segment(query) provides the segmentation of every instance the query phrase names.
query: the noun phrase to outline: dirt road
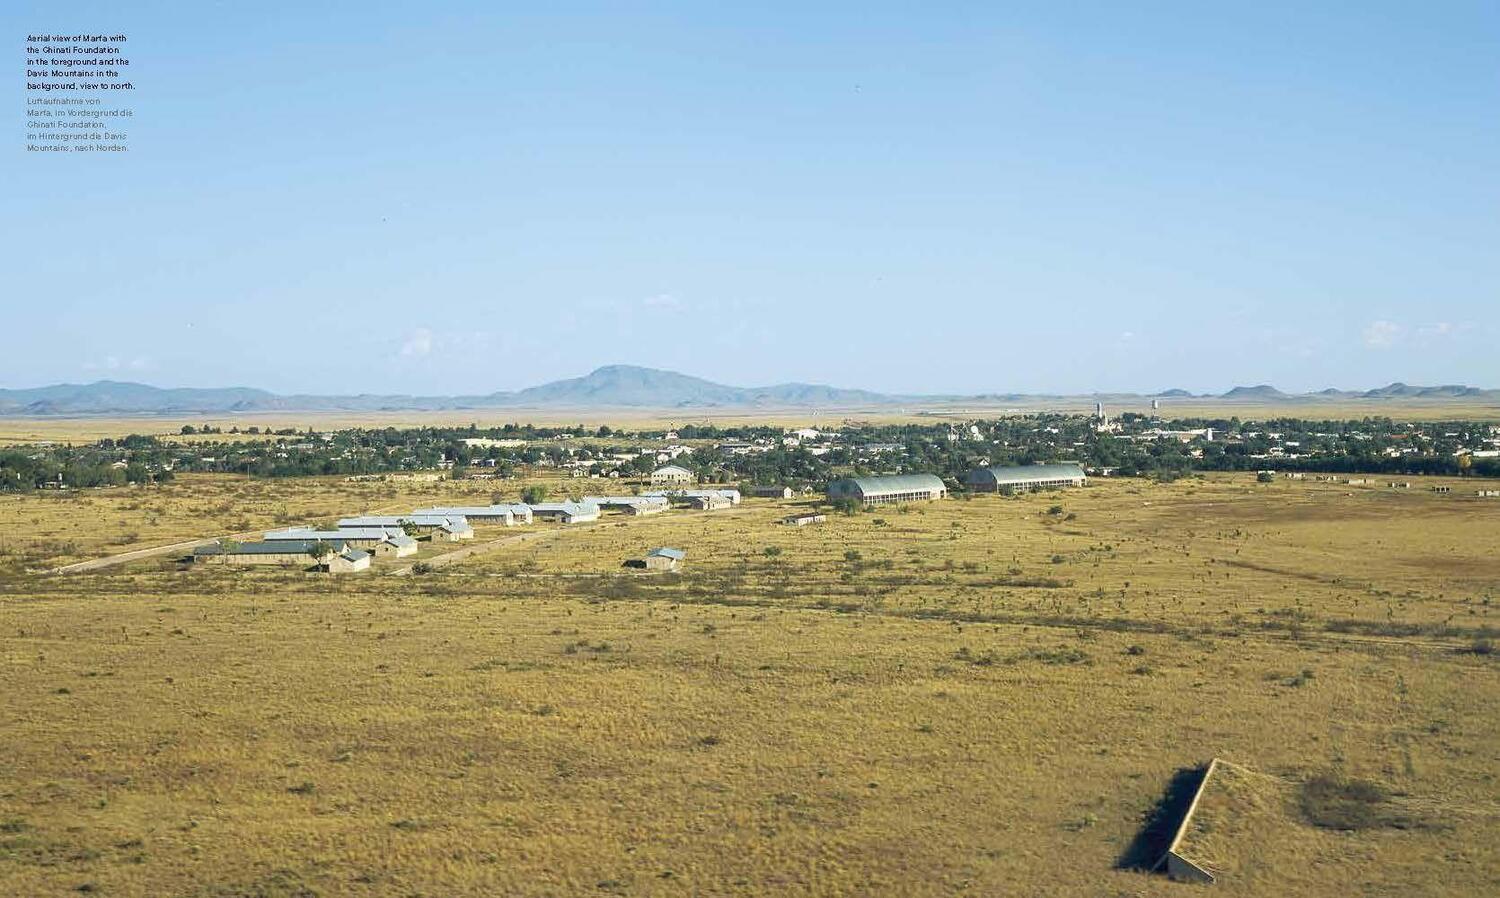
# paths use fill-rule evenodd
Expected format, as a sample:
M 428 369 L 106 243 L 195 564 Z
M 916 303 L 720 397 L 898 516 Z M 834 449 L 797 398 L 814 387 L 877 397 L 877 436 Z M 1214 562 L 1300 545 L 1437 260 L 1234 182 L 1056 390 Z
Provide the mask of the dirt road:
M 101 558 L 65 565 L 47 570 L 46 574 L 68 574 L 94 571 L 129 563 L 138 560 L 181 552 L 190 552 L 196 548 L 209 545 L 224 539 L 243 541 L 258 539 L 265 531 L 258 530 L 190 540 L 160 546 L 133 550 Z M 399 507 L 394 506 L 384 509 L 377 509 L 366 513 L 375 515 L 395 513 Z

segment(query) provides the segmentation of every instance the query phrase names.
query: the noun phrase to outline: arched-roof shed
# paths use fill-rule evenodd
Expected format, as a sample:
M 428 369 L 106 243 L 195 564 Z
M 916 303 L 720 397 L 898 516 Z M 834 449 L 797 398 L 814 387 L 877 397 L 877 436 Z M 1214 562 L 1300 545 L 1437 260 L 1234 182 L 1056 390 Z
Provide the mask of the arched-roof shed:
M 933 500 L 943 498 L 947 492 L 946 486 L 940 478 L 931 474 L 906 474 L 843 478 L 828 483 L 827 493 L 829 500 L 854 499 L 866 505 L 870 505 Z

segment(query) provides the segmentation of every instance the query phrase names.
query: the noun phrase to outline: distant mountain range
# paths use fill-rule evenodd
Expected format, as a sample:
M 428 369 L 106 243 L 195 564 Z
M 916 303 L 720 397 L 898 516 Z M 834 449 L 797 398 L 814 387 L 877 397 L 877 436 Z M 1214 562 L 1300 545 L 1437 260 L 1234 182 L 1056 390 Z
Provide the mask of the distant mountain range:
M 556 381 L 517 391 L 470 396 L 358 395 L 281 395 L 254 388 L 160 388 L 137 383 L 103 381 L 82 385 L 63 384 L 27 389 L 0 389 L 0 416 L 81 416 L 115 414 L 212 414 L 290 411 L 379 411 L 554 408 L 682 408 L 705 409 L 829 407 L 857 408 L 932 403 L 1058 400 L 1203 399 L 1289 403 L 1335 399 L 1400 400 L 1404 399 L 1500 401 L 1500 391 L 1459 385 L 1423 387 L 1397 383 L 1366 391 L 1325 390 L 1306 394 L 1288 394 L 1268 385 L 1238 386 L 1222 394 L 1195 394 L 1176 388 L 1149 395 L 1119 393 L 1072 396 L 1019 394 L 941 395 L 896 395 L 802 383 L 789 383 L 763 387 L 734 387 L 670 371 L 626 365 L 609 365 L 583 376 Z

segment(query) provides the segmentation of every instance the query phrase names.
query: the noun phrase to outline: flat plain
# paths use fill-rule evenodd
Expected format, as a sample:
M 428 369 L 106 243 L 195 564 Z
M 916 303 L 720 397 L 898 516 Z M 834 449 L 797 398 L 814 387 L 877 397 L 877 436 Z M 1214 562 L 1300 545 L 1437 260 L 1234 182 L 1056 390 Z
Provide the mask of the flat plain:
M 706 409 L 702 408 L 570 408 L 565 406 L 362 412 L 352 411 L 287 411 L 258 413 L 157 415 L 103 415 L 92 417 L 0 417 L 0 446 L 45 442 L 79 444 L 134 434 L 180 439 L 182 426 L 222 428 L 226 433 L 192 436 L 191 440 L 248 439 L 253 435 L 227 433 L 231 426 L 328 430 L 364 428 L 523 424 L 566 427 L 585 421 L 633 429 L 676 428 L 691 424 L 736 427 L 763 425 L 790 427 L 827 427 L 839 421 L 879 424 L 930 423 L 1041 413 L 1089 414 L 1101 399 L 1111 415 L 1164 413 L 1176 418 L 1241 418 L 1247 420 L 1272 420 L 1283 417 L 1338 420 L 1383 417 L 1398 421 L 1493 420 L 1500 416 L 1500 403 L 1484 397 L 1355 399 L 1306 396 L 1280 400 L 1230 399 L 1208 396 L 1159 400 L 1159 410 L 1148 396 L 1107 396 L 986 398 L 955 400 L 914 397 L 911 404 L 808 408 L 804 406 Z
M 152 544 L 520 489 L 521 484 L 380 484 L 187 476 L 169 486 L 0 499 L 0 733 L 0 892 L 21 895 L 311 896 L 316 895 L 1176 895 L 1193 888 L 1132 867 L 1143 830 L 1176 774 L 1219 756 L 1242 769 L 1255 791 L 1212 801 L 1220 836 L 1199 832 L 1226 895 L 1493 895 L 1500 873 L 1500 664 L 1491 641 L 1500 589 L 1500 500 L 1476 498 L 1474 481 L 1411 479 L 1410 489 L 1216 475 L 1168 483 L 1101 479 L 1080 490 L 885 507 L 798 529 L 777 522 L 811 500 L 750 500 L 731 510 L 479 532 L 473 556 L 415 577 L 393 577 L 394 561 L 357 576 L 186 568 L 167 556 L 68 577 L 37 570 Z M 661 544 L 688 551 L 680 573 L 631 573 L 621 563 Z M 1308 783 L 1360 783 L 1361 814 L 1330 814 Z M 529 529 L 556 531 L 525 542 L 506 538 Z

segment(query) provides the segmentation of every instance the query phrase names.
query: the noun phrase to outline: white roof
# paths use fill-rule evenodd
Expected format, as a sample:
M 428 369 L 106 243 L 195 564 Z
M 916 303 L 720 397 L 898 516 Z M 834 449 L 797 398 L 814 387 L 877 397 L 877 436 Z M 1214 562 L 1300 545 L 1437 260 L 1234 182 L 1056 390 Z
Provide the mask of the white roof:
M 563 512 L 571 514 L 580 514 L 592 512 L 597 513 L 599 509 L 597 505 L 587 502 L 579 503 L 565 501 L 556 503 L 537 503 L 530 506 L 532 512 Z
M 371 527 L 398 528 L 404 521 L 420 526 L 437 526 L 456 520 L 463 520 L 462 516 L 447 515 L 409 514 L 407 515 L 375 515 L 359 516 L 342 519 L 338 522 L 340 527 Z
M 417 515 L 436 515 L 451 517 L 473 517 L 502 516 L 508 514 L 525 514 L 529 506 L 522 505 L 500 504 L 493 504 L 486 506 L 438 507 L 418 509 L 412 514 Z
M 308 528 L 291 528 L 282 530 L 265 532 L 264 541 L 311 540 L 384 540 L 392 534 L 384 528 L 348 528 L 321 531 Z

